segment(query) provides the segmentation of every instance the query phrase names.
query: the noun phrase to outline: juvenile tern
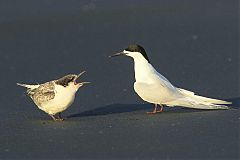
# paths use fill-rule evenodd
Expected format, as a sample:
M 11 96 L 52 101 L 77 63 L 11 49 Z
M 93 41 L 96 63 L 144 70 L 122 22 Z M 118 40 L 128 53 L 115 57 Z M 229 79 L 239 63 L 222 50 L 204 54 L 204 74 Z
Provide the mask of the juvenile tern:
M 68 108 L 74 101 L 76 92 L 77 92 L 79 88 L 85 84 L 91 82 L 81 82 L 77 83 L 76 80 L 86 71 L 84 71 L 77 75 L 75 74 L 70 74 L 63 77 L 59 79 L 50 81 L 42 84 L 38 84 L 34 85 L 25 84 L 17 83 L 17 85 L 22 86 L 27 88 L 27 95 L 30 96 L 33 101 L 37 106 L 39 109 L 45 112 L 51 116 L 53 120 L 64 120 L 61 116 L 61 112 L 62 112 Z

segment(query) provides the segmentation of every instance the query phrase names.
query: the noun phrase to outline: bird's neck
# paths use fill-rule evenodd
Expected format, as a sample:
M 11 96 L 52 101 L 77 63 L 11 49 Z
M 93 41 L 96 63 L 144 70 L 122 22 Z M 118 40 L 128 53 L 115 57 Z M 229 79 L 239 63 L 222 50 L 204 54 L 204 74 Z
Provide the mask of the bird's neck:
M 134 57 L 136 58 L 132 58 L 134 59 L 134 63 L 135 77 L 136 82 L 140 82 L 149 83 L 151 82 L 151 77 L 152 77 L 155 70 L 152 66 L 145 58 L 141 57 Z

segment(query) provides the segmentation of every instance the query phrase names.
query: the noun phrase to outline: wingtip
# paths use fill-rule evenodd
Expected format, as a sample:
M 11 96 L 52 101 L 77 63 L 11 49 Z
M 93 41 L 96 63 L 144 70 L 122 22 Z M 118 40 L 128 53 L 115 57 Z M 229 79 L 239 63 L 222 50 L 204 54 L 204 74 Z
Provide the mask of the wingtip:
M 219 100 L 222 101 L 218 104 L 232 104 L 232 102 L 223 100 Z

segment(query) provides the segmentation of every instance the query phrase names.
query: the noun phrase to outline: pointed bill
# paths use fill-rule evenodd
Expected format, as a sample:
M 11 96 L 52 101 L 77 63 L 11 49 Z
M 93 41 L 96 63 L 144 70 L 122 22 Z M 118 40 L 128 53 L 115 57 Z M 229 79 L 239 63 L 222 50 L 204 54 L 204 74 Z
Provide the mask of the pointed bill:
M 80 76 L 86 72 L 87 71 L 83 71 L 75 77 L 74 81 L 76 81 Z
M 120 53 L 116 53 L 114 54 L 109 56 L 109 58 L 117 56 L 126 55 L 126 53 L 122 52 L 118 52 Z
M 91 83 L 89 82 L 79 82 L 79 83 L 75 81 L 80 77 L 80 76 L 86 72 L 87 71 L 84 71 L 82 72 L 75 77 L 74 80 L 75 85 L 79 88 L 80 87 L 84 85 L 85 84 Z

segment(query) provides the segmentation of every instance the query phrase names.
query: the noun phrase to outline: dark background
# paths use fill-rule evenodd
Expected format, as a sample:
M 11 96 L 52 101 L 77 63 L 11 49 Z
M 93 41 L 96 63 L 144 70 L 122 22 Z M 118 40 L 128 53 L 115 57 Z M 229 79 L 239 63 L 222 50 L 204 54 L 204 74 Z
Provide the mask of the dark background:
M 50 159 L 82 158 L 87 159 L 239 159 L 239 110 L 234 109 L 221 111 L 207 111 L 179 108 L 166 108 L 164 113 L 151 116 L 145 112 L 152 109 L 152 105 L 143 102 L 135 93 L 133 89 L 134 77 L 133 64 L 130 58 L 121 58 L 109 59 L 108 56 L 125 48 L 128 44 L 135 43 L 141 44 L 146 50 L 151 61 L 155 68 L 175 85 L 209 97 L 224 99 L 234 102 L 234 106 L 239 107 L 239 81 L 238 20 L 239 0 L 186 0 L 182 1 L 174 0 L 136 0 L 132 1 L 126 0 L 119 1 L 103 0 L 96 1 L 62 0 L 0 0 L 0 66 L 1 76 L 0 81 L 1 101 L 0 142 L 0 159 L 25 159 L 29 158 Z M 63 115 L 67 120 L 63 122 L 53 122 L 48 115 L 37 109 L 31 100 L 26 96 L 23 88 L 16 86 L 16 82 L 25 83 L 40 83 L 58 78 L 68 73 L 79 73 L 84 70 L 88 71 L 81 79 L 93 82 L 80 89 L 76 96 L 75 102 Z

